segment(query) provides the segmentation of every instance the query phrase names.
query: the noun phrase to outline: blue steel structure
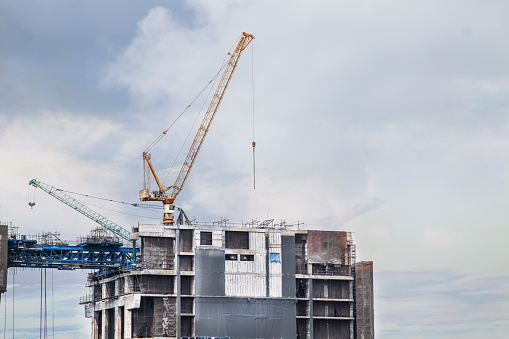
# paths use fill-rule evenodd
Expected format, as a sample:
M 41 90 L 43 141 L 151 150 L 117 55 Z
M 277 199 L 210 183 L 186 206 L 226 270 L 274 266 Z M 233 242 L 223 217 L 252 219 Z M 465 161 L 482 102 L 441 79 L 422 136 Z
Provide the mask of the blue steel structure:
M 133 249 L 126 247 L 122 247 L 122 243 L 84 243 L 76 246 L 62 245 L 38 245 L 36 240 L 29 240 L 23 239 L 8 239 L 8 267 L 41 268 L 74 269 L 102 269 L 133 268 Z M 135 248 L 134 251 L 139 252 L 139 248 Z
M 39 188 L 97 223 L 105 229 L 110 231 L 128 241 L 132 241 L 131 267 L 136 268 L 136 241 L 130 238 L 132 233 L 110 220 L 73 198 L 51 185 L 42 182 L 36 179 L 32 179 L 28 184 Z M 103 256 L 109 253 L 113 256 L 117 256 L 121 253 L 112 246 L 103 247 L 102 244 L 98 247 L 93 247 L 87 246 L 84 248 L 76 248 L 68 253 L 79 253 L 79 257 L 88 264 L 94 262 L 96 255 Z M 37 253 L 30 251 L 30 256 Z M 63 251 L 70 251 L 70 249 L 66 249 Z M 125 258 L 128 254 L 123 254 Z M 124 247 L 122 251 L 126 249 Z

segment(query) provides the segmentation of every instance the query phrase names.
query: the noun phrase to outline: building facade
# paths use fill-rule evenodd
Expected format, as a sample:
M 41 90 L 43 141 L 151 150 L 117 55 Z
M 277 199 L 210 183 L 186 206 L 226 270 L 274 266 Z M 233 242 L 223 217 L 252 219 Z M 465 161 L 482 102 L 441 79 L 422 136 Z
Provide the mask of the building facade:
M 91 290 L 90 296 L 82 300 L 86 315 L 92 319 L 93 338 L 181 338 L 204 337 L 235 338 L 357 338 L 373 339 L 373 293 L 372 264 L 355 263 L 355 246 L 350 232 L 302 230 L 293 230 L 267 226 L 247 227 L 207 226 L 186 226 L 140 225 L 134 229 L 133 237 L 141 242 L 141 250 L 135 270 L 90 273 L 87 284 Z M 356 267 L 362 268 L 363 281 L 356 281 Z M 358 304 L 356 297 L 357 292 L 362 292 L 363 302 Z M 364 317 L 357 321 L 359 312 Z

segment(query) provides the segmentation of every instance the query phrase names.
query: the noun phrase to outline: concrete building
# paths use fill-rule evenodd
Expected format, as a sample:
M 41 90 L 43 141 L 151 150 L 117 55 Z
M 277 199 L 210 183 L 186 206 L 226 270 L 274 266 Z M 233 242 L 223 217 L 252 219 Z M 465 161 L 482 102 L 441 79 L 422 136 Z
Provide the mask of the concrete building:
M 141 250 L 136 270 L 90 273 L 87 284 L 91 290 L 91 295 L 83 300 L 86 316 L 92 318 L 93 338 L 183 338 L 190 337 L 253 338 L 373 338 L 373 279 L 372 262 L 355 264 L 355 246 L 350 232 L 301 230 L 293 230 L 276 227 L 269 223 L 262 223 L 254 227 L 206 226 L 186 226 L 140 225 L 133 230 L 133 237 L 141 241 Z M 356 266 L 362 273 L 362 279 L 355 280 Z M 362 303 L 357 303 L 356 294 L 362 294 Z M 356 314 L 362 314 L 361 322 L 356 321 Z

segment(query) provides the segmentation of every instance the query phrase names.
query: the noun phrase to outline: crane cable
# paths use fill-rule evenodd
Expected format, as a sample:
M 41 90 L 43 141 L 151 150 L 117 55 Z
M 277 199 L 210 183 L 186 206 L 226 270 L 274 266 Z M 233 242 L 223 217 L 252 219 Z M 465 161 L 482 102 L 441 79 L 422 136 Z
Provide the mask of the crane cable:
M 57 188 L 58 191 L 64 192 L 77 195 L 88 197 L 90 198 L 102 200 L 112 202 L 129 205 L 136 207 L 145 208 L 153 208 L 154 206 L 149 204 L 145 204 L 131 203 L 119 201 L 111 199 L 103 198 L 85 194 L 69 191 Z
M 30 200 L 30 188 L 31 188 L 29 184 L 28 189 L 28 204 L 32 209 L 34 205 L 35 207 L 35 187 L 31 187 L 33 188 L 33 201 Z
M 206 89 L 208 87 L 215 81 L 223 69 L 226 67 L 227 63 L 223 61 L 223 64 L 219 70 L 214 76 L 204 87 L 195 97 L 191 102 L 180 114 L 170 125 L 170 126 L 159 135 L 147 148 L 144 152 L 144 153 L 148 153 L 166 134 L 168 131 L 178 120 L 194 103 L 201 95 Z M 230 55 L 230 52 L 228 52 L 228 55 Z M 227 57 L 225 57 L 226 61 Z
M 255 139 L 255 99 L 254 78 L 254 44 L 251 44 L 252 54 L 252 85 L 252 102 L 253 108 L 252 113 L 253 117 L 253 135 L 252 139 L 253 139 L 252 143 L 253 151 L 253 189 L 257 188 L 256 187 L 256 176 L 255 155 L 255 148 L 256 144 Z
M 175 164 L 183 149 L 192 132 L 195 125 L 202 113 L 206 103 L 207 102 L 210 95 L 214 86 L 211 86 L 210 87 L 209 92 L 204 100 L 201 108 L 196 116 L 196 117 L 179 151 L 171 167 L 166 175 L 165 179 L 163 180 L 163 184 L 165 183 L 168 177 L 175 165 Z M 223 61 L 223 65 L 220 70 L 216 75 L 209 83 L 209 84 L 213 82 L 214 85 L 217 79 L 220 72 L 225 66 L 226 65 L 225 61 Z
M 172 171 L 191 133 L 207 101 L 214 86 L 211 86 L 211 84 L 215 85 L 215 83 L 221 73 L 228 64 L 227 60 L 228 60 L 237 43 L 235 43 L 230 47 L 229 51 L 223 60 L 222 65 L 213 77 L 198 94 L 191 102 L 171 124 L 168 128 L 161 133 L 147 148 L 144 153 L 148 153 L 166 134 L 168 131 L 177 121 L 191 106 L 202 94 L 206 89 L 206 88 L 210 86 L 209 92 L 203 103 L 201 108 L 198 113 L 193 124 L 190 129 L 172 165 L 166 175 L 163 181 L 163 185 L 165 183 L 169 175 Z M 242 36 L 241 34 L 237 40 L 238 41 Z

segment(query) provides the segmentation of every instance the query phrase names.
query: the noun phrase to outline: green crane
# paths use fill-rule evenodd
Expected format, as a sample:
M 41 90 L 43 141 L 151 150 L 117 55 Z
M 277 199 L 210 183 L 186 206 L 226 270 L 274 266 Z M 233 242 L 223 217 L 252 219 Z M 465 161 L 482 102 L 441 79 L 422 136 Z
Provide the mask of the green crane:
M 36 179 L 32 179 L 28 184 L 39 188 L 77 211 L 96 222 L 105 229 L 110 231 L 124 239 L 133 243 L 133 268 L 136 264 L 136 241 L 131 239 L 131 233 L 122 227 L 110 220 L 73 198 L 51 185 L 42 182 Z

